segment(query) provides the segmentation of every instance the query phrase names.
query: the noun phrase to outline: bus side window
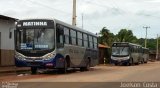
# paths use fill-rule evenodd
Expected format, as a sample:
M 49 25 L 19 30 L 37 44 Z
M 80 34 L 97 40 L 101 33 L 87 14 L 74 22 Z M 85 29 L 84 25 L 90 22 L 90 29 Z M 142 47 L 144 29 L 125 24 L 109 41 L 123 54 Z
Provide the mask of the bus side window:
M 93 48 L 93 40 L 92 36 L 89 36 L 89 44 L 90 48 Z
M 65 44 L 69 44 L 69 29 L 65 27 L 64 28 L 64 40 Z
M 72 45 L 76 45 L 77 43 L 77 37 L 76 39 L 77 35 L 75 34 L 77 34 L 75 30 L 71 29 L 70 31 L 71 43 Z
M 77 32 L 78 45 L 81 46 L 82 46 L 82 33 L 81 32 Z
M 95 37 L 93 37 L 94 43 L 94 48 L 97 49 L 97 38 Z
M 63 47 L 63 37 L 64 33 L 63 26 L 59 25 L 57 25 L 56 28 L 56 36 L 57 40 L 56 38 L 57 42 L 57 48 Z
M 83 39 L 84 47 L 88 48 L 88 38 L 87 34 L 84 33 L 83 35 Z

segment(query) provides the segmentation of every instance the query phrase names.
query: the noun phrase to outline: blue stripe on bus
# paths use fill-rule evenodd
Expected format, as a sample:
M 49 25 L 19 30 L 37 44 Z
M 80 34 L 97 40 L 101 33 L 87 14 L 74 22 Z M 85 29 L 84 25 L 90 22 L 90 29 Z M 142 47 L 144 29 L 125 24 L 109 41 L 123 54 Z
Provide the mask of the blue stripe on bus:
M 15 59 L 15 65 L 18 67 L 33 67 L 31 66 L 38 67 L 46 67 L 44 66 L 48 63 L 52 63 L 54 68 L 55 66 L 56 68 L 56 62 L 59 61 L 60 58 L 64 58 L 64 56 L 60 54 L 56 54 L 55 57 L 50 60 L 46 60 L 38 61 L 34 60 L 36 61 L 32 61 L 20 60 L 16 58 Z M 63 63 L 62 62 L 62 64 L 63 64 Z

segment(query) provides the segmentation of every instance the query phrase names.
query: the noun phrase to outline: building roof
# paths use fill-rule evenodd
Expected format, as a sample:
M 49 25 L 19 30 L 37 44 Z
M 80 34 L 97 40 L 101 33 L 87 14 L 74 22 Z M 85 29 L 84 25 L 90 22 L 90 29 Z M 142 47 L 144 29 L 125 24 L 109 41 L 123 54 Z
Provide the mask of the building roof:
M 97 46 L 100 48 L 111 48 L 107 45 L 104 45 L 100 44 Z
M 14 20 L 14 21 L 18 20 L 18 19 L 6 16 L 2 15 L 0 15 L 0 19 L 9 20 Z

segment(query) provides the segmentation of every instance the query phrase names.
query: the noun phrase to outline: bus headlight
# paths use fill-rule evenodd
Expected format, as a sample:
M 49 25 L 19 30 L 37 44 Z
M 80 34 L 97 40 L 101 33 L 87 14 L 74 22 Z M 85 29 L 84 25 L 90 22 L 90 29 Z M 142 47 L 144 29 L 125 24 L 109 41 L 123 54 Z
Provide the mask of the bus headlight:
M 27 60 L 24 58 L 26 57 L 20 54 L 21 53 L 16 52 L 15 57 L 16 58 L 20 60 Z
M 117 57 L 111 56 L 111 59 L 114 60 L 129 60 L 130 58 L 130 56 L 122 57 Z
M 43 55 L 43 60 L 49 60 L 53 58 L 54 56 L 54 54 L 50 53 L 48 54 L 44 56 Z
M 112 56 L 111 57 L 112 60 L 117 60 L 117 58 Z
M 129 60 L 130 57 L 128 55 L 127 57 L 123 57 L 122 60 Z

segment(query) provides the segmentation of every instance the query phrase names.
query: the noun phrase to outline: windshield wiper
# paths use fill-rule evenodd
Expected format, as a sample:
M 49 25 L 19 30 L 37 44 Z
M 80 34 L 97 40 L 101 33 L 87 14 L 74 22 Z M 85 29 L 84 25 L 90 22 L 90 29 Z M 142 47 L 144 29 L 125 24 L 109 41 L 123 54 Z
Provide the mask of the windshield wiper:
M 124 46 L 121 52 L 122 53 L 125 47 Z

